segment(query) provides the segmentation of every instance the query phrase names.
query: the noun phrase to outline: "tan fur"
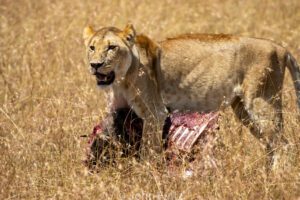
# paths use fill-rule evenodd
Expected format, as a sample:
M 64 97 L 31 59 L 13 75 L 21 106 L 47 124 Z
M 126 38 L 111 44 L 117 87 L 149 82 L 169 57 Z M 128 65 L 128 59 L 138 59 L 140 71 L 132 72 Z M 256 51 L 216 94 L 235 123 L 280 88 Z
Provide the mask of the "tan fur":
M 281 95 L 285 68 L 287 65 L 294 81 L 298 99 L 298 104 L 300 108 L 300 71 L 295 60 L 286 49 L 272 42 L 267 40 L 226 35 L 193 34 L 195 35 L 185 35 L 170 39 L 160 42 L 162 54 L 161 59 L 161 65 L 163 77 L 159 78 L 162 80 L 162 94 L 165 104 L 172 110 L 213 111 L 220 109 L 223 105 L 232 107 L 236 115 L 243 123 L 249 127 L 254 136 L 263 141 L 268 151 L 273 150 L 279 134 L 282 130 L 282 108 Z
M 161 77 L 159 64 L 160 52 L 158 45 L 145 36 L 136 36 L 135 31 L 132 25 L 128 25 L 125 29 L 121 30 L 111 27 L 103 28 L 97 31 L 91 31 L 89 27 L 84 30 L 84 37 L 87 48 L 87 55 L 89 63 L 100 62 L 107 59 L 109 60 L 107 48 L 108 44 L 118 45 L 119 49 L 113 56 L 113 60 L 109 61 L 107 66 L 99 68 L 99 72 L 104 74 L 114 70 L 116 76 L 115 80 L 111 85 L 102 87 L 105 91 L 109 105 L 108 110 L 109 114 L 119 108 L 128 107 L 133 109 L 139 117 L 145 119 L 145 131 L 143 134 L 143 140 L 142 149 L 145 155 L 149 155 L 151 148 L 161 153 L 162 147 L 162 140 L 161 131 L 164 121 L 167 116 L 167 111 L 162 101 L 158 77 Z M 95 52 L 90 53 L 89 46 L 92 45 L 95 47 Z M 158 129 L 154 129 L 154 124 L 159 124 Z
M 196 34 L 186 34 L 157 43 L 150 41 L 146 36 L 137 36 L 135 43 L 141 56 L 140 61 L 147 64 L 142 69 L 140 65 L 135 65 L 135 69 L 128 71 L 125 81 L 131 88 L 131 96 L 137 95 L 133 88 L 140 88 L 140 94 L 144 97 L 136 101 L 144 106 L 141 112 L 137 105 L 132 107 L 141 117 L 149 102 L 160 101 L 154 105 L 161 105 L 160 95 L 162 95 L 164 103 L 170 110 L 193 111 L 207 112 L 219 110 L 223 106 L 231 106 L 240 120 L 249 127 L 255 137 L 263 141 L 269 151 L 273 149 L 275 141 L 282 130 L 282 113 L 281 92 L 286 64 L 292 75 L 297 90 L 298 102 L 300 106 L 300 72 L 294 58 L 282 47 L 272 42 L 267 40 L 226 35 Z M 131 81 L 137 78 L 136 73 L 141 69 L 147 71 L 147 79 L 137 79 L 142 81 Z M 150 83 L 146 82 L 150 80 L 152 93 L 144 86 Z M 161 50 L 160 62 L 153 64 L 152 59 L 157 61 Z M 163 111 L 164 106 L 156 107 L 157 111 Z M 131 106 L 133 102 L 127 98 L 127 103 Z M 121 91 L 125 90 L 118 86 Z

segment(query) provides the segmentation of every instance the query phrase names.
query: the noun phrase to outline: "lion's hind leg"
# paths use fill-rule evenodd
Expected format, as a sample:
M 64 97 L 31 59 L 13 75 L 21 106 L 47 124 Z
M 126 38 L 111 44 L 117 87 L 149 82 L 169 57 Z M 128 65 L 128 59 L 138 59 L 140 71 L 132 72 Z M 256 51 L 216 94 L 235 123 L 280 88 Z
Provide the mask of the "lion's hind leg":
M 269 168 L 273 166 L 274 156 L 274 152 L 280 140 L 283 128 L 282 105 L 282 100 L 281 95 L 284 73 L 284 68 L 281 68 L 279 62 L 272 62 L 270 63 L 266 63 L 264 65 L 269 67 L 254 66 L 249 72 L 248 77 L 245 78 L 242 87 L 242 94 L 232 105 L 233 108 L 236 115 L 250 130 L 253 135 L 262 142 L 266 150 L 267 158 L 267 167 Z
M 274 158 L 275 153 L 275 149 L 276 149 L 280 138 L 283 126 L 282 114 L 280 109 L 276 106 L 259 97 L 254 99 L 253 99 L 251 108 L 245 106 L 244 101 L 238 98 L 233 102 L 232 107 L 237 118 L 247 127 L 248 127 L 253 136 L 255 136 L 261 143 L 264 147 L 266 151 L 267 159 L 267 168 L 269 169 L 273 166 L 275 157 Z

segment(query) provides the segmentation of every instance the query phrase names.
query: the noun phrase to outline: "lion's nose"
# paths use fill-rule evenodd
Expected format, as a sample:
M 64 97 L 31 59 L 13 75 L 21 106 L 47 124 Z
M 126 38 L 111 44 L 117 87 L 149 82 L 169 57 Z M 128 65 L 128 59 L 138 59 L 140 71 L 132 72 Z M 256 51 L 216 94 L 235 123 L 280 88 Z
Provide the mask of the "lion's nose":
M 91 67 L 95 69 L 96 70 L 102 66 L 103 66 L 104 62 L 100 63 L 90 63 Z

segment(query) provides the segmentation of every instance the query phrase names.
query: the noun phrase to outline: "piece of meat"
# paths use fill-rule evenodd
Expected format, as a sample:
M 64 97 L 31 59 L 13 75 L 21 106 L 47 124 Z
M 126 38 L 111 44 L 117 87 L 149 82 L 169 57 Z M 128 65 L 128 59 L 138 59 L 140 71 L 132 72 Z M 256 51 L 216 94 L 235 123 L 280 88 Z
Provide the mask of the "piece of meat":
M 106 127 L 107 123 L 102 122 L 98 125 L 94 127 L 93 131 L 89 136 L 87 151 L 87 158 L 85 162 L 89 168 L 108 163 L 114 163 L 114 158 L 121 156 L 125 157 L 130 156 L 134 156 L 139 157 L 139 153 L 143 127 L 143 120 L 136 115 L 132 110 L 125 108 L 116 110 L 116 112 L 112 114 L 113 118 L 113 131 Z M 166 119 L 163 131 L 163 138 L 165 142 L 164 146 L 166 151 L 167 158 L 171 163 L 175 163 L 182 158 L 182 154 L 184 154 L 188 157 L 190 162 L 194 161 L 196 152 L 199 151 L 199 147 L 209 146 L 210 141 L 214 138 L 212 133 L 218 128 L 218 112 L 203 113 L 191 112 L 180 113 L 178 112 L 174 112 Z M 202 148 L 203 152 L 206 148 Z

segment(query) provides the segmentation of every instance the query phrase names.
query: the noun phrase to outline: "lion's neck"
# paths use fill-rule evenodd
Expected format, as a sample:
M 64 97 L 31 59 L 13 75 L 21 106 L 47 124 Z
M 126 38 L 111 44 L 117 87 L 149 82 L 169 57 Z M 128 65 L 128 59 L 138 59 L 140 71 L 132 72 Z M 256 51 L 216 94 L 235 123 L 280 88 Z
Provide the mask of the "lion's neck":
M 134 85 L 137 79 L 138 73 L 140 66 L 140 61 L 138 49 L 135 45 L 132 48 L 131 53 L 132 51 L 132 57 L 130 66 L 124 78 L 119 81 L 109 89 L 111 90 L 107 92 L 107 98 L 106 98 L 109 104 L 109 112 L 114 111 L 120 108 L 125 108 L 129 107 L 129 103 L 130 99 L 127 99 L 128 93 L 133 93 L 134 91 Z
M 138 47 L 135 45 L 134 45 L 131 50 L 132 56 L 130 67 L 129 67 L 124 79 L 123 86 L 124 87 L 126 88 L 131 87 L 132 84 L 135 84 L 136 80 L 138 76 L 138 72 L 140 67 L 141 67 L 140 59 L 140 55 Z
M 133 59 L 137 60 L 139 62 L 140 59 L 140 55 L 138 49 L 136 45 L 133 45 L 132 50 L 131 49 Z
M 125 98 L 122 92 L 119 90 L 112 88 L 111 88 L 109 92 L 106 93 L 106 97 L 108 108 L 107 112 L 111 113 L 115 111 L 120 108 L 127 108 L 128 106 L 127 100 Z

